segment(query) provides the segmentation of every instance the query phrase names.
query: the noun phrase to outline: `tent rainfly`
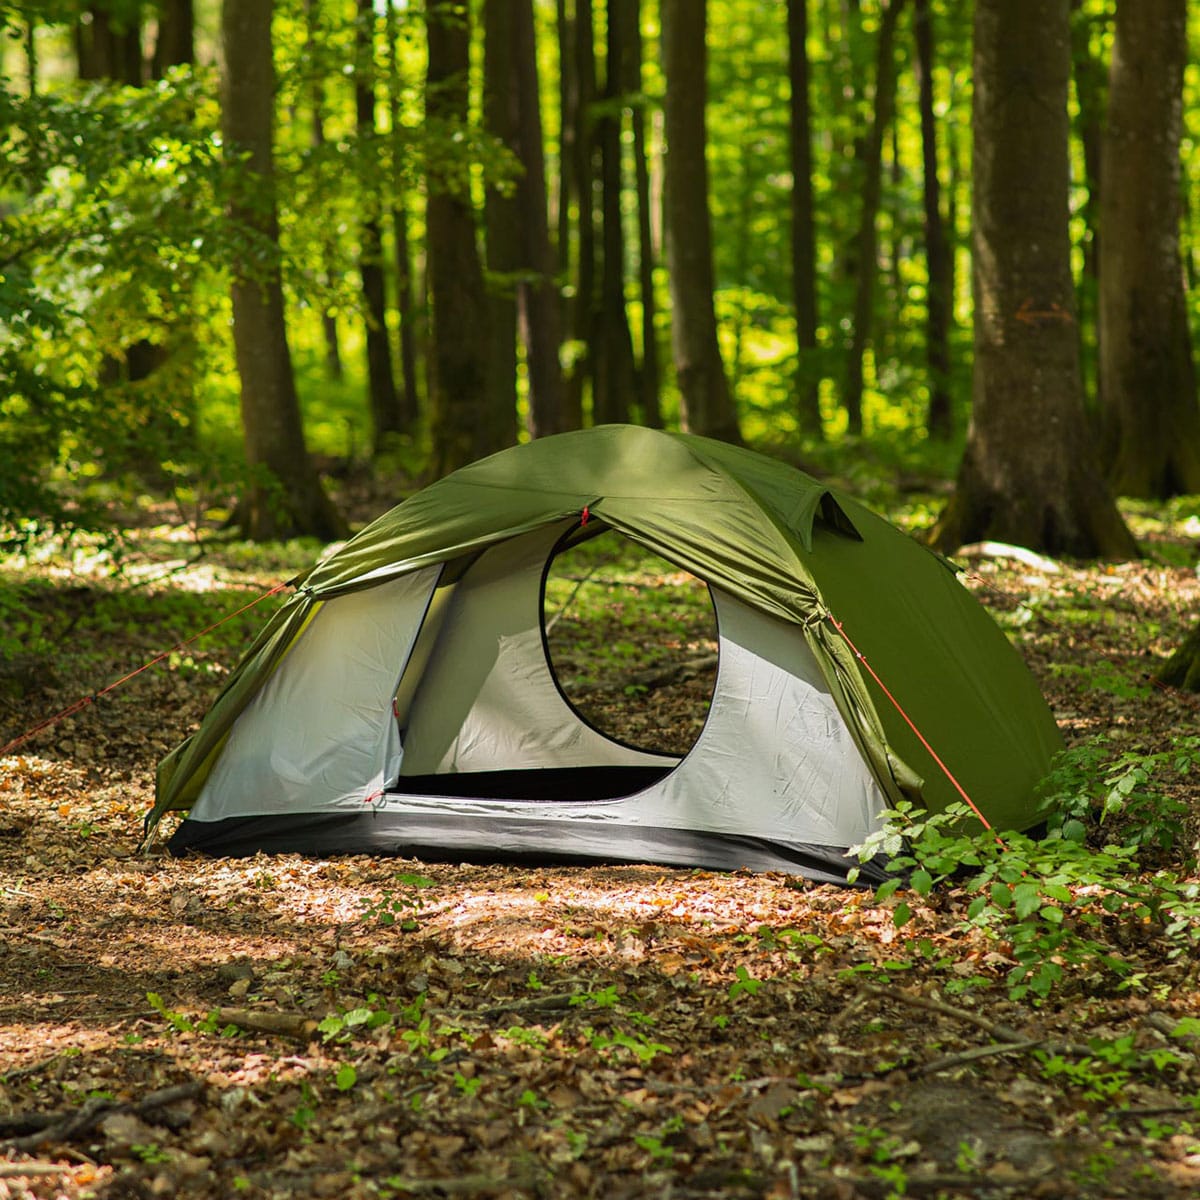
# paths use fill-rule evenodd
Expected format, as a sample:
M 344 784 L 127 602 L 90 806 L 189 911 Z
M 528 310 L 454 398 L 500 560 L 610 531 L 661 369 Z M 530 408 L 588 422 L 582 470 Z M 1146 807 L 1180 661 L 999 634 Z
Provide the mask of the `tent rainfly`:
M 168 843 L 173 853 L 391 853 L 443 859 L 637 862 L 795 872 L 820 881 L 843 881 L 852 863 L 845 852 L 879 826 L 882 811 L 904 797 L 937 812 L 966 794 L 993 828 L 1028 829 L 1038 821 L 1035 791 L 1062 742 L 1051 713 L 1017 652 L 944 561 L 845 495 L 778 461 L 705 438 L 616 425 L 558 435 L 508 449 L 455 472 L 407 499 L 298 578 L 295 592 L 262 629 L 197 730 L 160 764 L 151 826 L 170 810 L 189 810 Z M 602 530 L 615 530 L 707 583 L 717 618 L 719 661 L 707 722 L 686 756 L 651 753 L 618 743 L 587 724 L 558 687 L 546 649 L 543 594 L 548 563 L 558 550 Z

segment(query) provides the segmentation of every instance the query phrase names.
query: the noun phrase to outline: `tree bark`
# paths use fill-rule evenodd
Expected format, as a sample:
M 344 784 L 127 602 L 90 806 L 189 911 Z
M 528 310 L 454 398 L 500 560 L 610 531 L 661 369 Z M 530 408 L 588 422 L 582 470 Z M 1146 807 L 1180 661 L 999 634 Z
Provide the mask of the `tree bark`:
M 432 300 L 432 349 L 430 367 L 430 413 L 434 472 L 440 476 L 512 443 L 514 414 L 493 412 L 489 407 L 488 371 L 489 311 L 475 233 L 475 222 L 471 204 L 469 172 L 465 164 L 450 160 L 441 172 L 429 171 L 426 215 L 428 279 Z M 466 11 L 454 0 L 432 0 L 428 5 L 428 61 L 426 81 L 426 119 L 430 132 L 447 138 L 467 125 L 469 114 L 468 74 L 470 45 Z
M 1162 683 L 1194 692 L 1200 691 L 1200 624 L 1194 626 L 1182 643 L 1160 669 L 1156 677 Z
M 660 428 L 662 424 L 660 400 L 661 377 L 657 329 L 657 304 L 654 283 L 655 251 L 652 224 L 652 203 L 646 128 L 646 107 L 643 95 L 642 69 L 643 47 L 641 32 L 641 0 L 625 0 L 620 10 L 627 23 L 624 90 L 632 99 L 631 125 L 638 226 L 638 278 L 642 312 L 641 317 L 642 358 L 638 378 L 642 422 L 650 428 Z
M 375 9 L 371 0 L 356 0 L 354 93 L 356 129 L 364 170 L 360 185 L 359 271 L 363 300 L 369 405 L 372 421 L 372 453 L 378 456 L 392 438 L 410 431 L 404 427 L 396 394 L 387 321 L 381 206 L 378 189 L 378 147 L 376 137 Z
M 1068 227 L 1068 94 L 1070 51 L 1068 0 L 977 0 L 974 21 L 973 197 L 973 279 L 975 326 L 973 412 L 955 492 L 933 531 L 932 540 L 941 550 L 952 551 L 965 542 L 995 539 L 1058 555 L 1133 557 L 1138 550 L 1101 475 L 1084 413 Z
M 847 413 L 848 433 L 859 436 L 863 431 L 862 399 L 864 383 L 864 357 L 871 329 L 875 279 L 878 272 L 878 244 L 877 221 L 882 192 L 883 138 L 893 118 L 896 78 L 894 50 L 896 22 L 905 0 L 890 0 L 881 15 L 876 54 L 874 110 L 863 153 L 865 170 L 858 232 L 855 241 L 855 296 L 853 308 L 853 331 L 847 366 L 847 381 L 843 400 Z
M 570 74 L 573 105 L 569 124 L 573 131 L 573 158 L 571 170 L 577 203 L 575 294 L 569 309 L 569 338 L 572 344 L 571 362 L 565 381 L 567 411 L 583 413 L 585 387 L 594 370 L 596 233 L 594 152 L 596 139 L 592 111 L 596 93 L 593 5 L 591 0 L 576 0 L 574 20 L 571 24 L 573 39 Z
M 399 53 L 399 35 L 396 18 L 396 0 L 387 0 L 385 8 L 385 34 L 388 50 L 388 98 L 392 159 L 392 210 L 393 250 L 396 274 L 396 294 L 399 323 L 400 362 L 402 385 L 397 399 L 402 421 L 406 428 L 415 427 L 420 415 L 418 380 L 419 371 L 417 341 L 418 310 L 415 302 L 411 252 L 409 244 L 409 214 L 406 199 L 407 186 L 404 168 L 404 149 L 401 119 L 401 98 L 402 78 Z
M 808 49 L 808 0 L 788 0 L 787 16 L 790 96 L 790 119 L 792 276 L 798 354 L 795 378 L 797 423 L 801 434 L 823 437 L 819 397 L 821 374 L 818 355 L 818 312 L 816 282 L 815 206 L 812 179 L 812 130 Z
M 158 27 L 152 59 L 151 70 L 153 79 L 162 79 L 169 68 L 177 66 L 190 65 L 195 62 L 195 40 L 194 33 L 195 21 L 193 0 L 160 0 L 158 7 Z
M 489 335 L 487 380 L 489 409 L 504 408 L 515 414 L 517 401 L 517 274 L 521 264 L 521 238 L 516 179 L 489 180 L 485 189 L 484 218 L 489 318 Z M 512 55 L 515 43 L 512 0 L 485 0 L 483 11 L 484 26 L 483 121 L 485 129 L 514 156 L 518 157 L 518 96 Z
M 914 27 L 922 141 L 924 230 L 927 273 L 926 330 L 926 360 L 928 371 L 929 402 L 927 412 L 927 428 L 931 438 L 947 440 L 953 434 L 953 413 L 949 385 L 950 360 L 948 339 L 951 303 L 951 257 L 942 216 L 933 84 L 934 42 L 929 0 L 915 0 Z
M 337 318 L 330 305 L 323 305 L 321 316 L 322 334 L 325 347 L 325 367 L 327 378 L 338 382 L 344 377 Z M 311 144 L 319 155 L 326 143 L 325 122 L 325 97 L 324 76 L 314 70 L 310 93 Z M 327 289 L 332 287 L 334 279 L 335 248 L 332 232 L 327 228 L 322 233 L 320 249 L 321 259 L 320 274 L 322 285 Z M 316 49 L 320 35 L 319 17 L 317 0 L 305 0 L 306 38 L 310 52 Z
M 1083 271 L 1078 290 L 1079 327 L 1084 330 L 1091 328 L 1098 348 L 1097 278 L 1100 237 L 1099 218 L 1102 189 L 1102 143 L 1105 118 L 1106 81 L 1104 64 L 1093 48 L 1093 25 L 1097 20 L 1081 0 L 1071 0 L 1072 69 L 1078 112 L 1076 120 L 1077 135 L 1083 150 L 1085 198 L 1080 209 L 1086 231 L 1083 240 Z M 1084 367 L 1086 380 L 1089 365 L 1085 360 Z M 1098 362 L 1090 364 L 1098 373 Z
M 664 206 L 667 230 L 667 255 L 672 301 L 672 344 L 676 375 L 681 394 L 683 424 L 687 431 L 740 443 L 741 437 L 737 416 L 721 359 L 713 301 L 714 279 L 706 156 L 706 0 L 662 0 L 662 60 L 666 83 L 664 106 L 666 142 Z
M 287 339 L 278 252 L 278 227 L 272 155 L 274 91 L 270 0 L 225 0 L 222 11 L 222 37 L 225 66 L 222 91 L 222 134 L 229 162 L 239 164 L 240 175 L 230 206 L 234 226 L 246 232 L 248 253 L 242 255 L 232 285 L 234 344 L 241 385 L 241 404 L 249 479 L 238 513 L 246 536 L 260 540 L 310 535 L 329 540 L 343 536 L 346 528 L 322 488 L 306 450 Z M 252 275 L 244 266 L 253 262 L 258 268 Z
M 79 79 L 84 80 L 112 80 L 135 87 L 143 83 L 145 75 L 141 46 L 141 21 L 137 8 L 119 8 L 110 0 L 91 3 L 86 10 L 88 20 L 78 19 L 75 28 L 75 41 Z
M 1180 253 L 1182 98 L 1187 49 L 1187 0 L 1122 0 L 1118 3 L 1110 75 L 1108 116 L 1102 148 L 1101 238 L 1098 258 L 1100 371 L 1105 456 L 1113 487 L 1119 494 L 1161 499 L 1177 494 L 1200 492 L 1200 417 Z
M 529 385 L 529 433 L 535 437 L 580 427 L 579 413 L 566 411 L 560 358 L 563 336 L 562 314 L 554 249 L 550 242 L 535 30 L 532 0 L 514 0 L 513 29 L 515 40 L 513 52 L 517 81 L 517 153 L 524 169 L 517 183 L 524 276 L 518 287 L 518 314 L 525 348 Z
M 601 114 L 596 129 L 601 167 L 602 267 L 595 335 L 593 423 L 627 422 L 636 388 L 633 348 L 625 301 L 624 240 L 622 217 L 622 154 L 621 139 L 624 103 L 622 96 L 624 0 L 607 0 L 605 73 Z

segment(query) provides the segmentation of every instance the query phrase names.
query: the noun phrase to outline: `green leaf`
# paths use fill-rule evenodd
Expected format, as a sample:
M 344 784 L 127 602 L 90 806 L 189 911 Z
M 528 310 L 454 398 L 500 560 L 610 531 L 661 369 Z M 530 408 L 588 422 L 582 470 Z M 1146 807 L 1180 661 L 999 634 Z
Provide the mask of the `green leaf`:
M 357 1070 L 352 1064 L 346 1063 L 340 1066 L 335 1075 L 334 1082 L 339 1091 L 347 1091 L 354 1087 L 357 1081 Z
M 923 869 L 914 872 L 910 879 L 910 887 L 920 895 L 928 895 L 933 885 L 933 879 L 929 872 Z
M 1036 884 L 1028 883 L 1020 883 L 1013 890 L 1014 907 L 1017 918 L 1023 920 L 1038 910 L 1042 902 L 1040 890 Z
M 901 880 L 897 878 L 887 880 L 878 887 L 875 894 L 875 899 L 877 903 L 882 903 L 894 895 L 901 885 Z
M 902 902 L 896 906 L 893 912 L 893 923 L 896 928 L 901 928 L 908 923 L 912 915 L 910 907 L 907 903 Z

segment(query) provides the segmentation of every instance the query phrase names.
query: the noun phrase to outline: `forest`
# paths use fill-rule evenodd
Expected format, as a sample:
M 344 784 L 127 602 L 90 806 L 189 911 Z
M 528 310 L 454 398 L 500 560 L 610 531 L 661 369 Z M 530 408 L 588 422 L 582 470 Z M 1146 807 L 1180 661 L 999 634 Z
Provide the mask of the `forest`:
M 1199 796 L 1200 412 L 1195 363 L 1200 316 L 1200 12 L 1176 0 L 34 0 L 0 12 L 0 1197 L 592 1197 L 933 1198 L 1189 1196 L 1200 1190 Z M 839 887 L 772 872 L 335 857 L 172 858 L 144 828 L 159 762 L 196 728 L 292 579 L 398 502 L 482 456 L 572 430 L 622 423 L 702 435 L 779 458 L 855 496 L 950 563 L 1037 679 L 1067 746 L 1044 783 L 1037 838 L 901 805 L 859 854 L 892 853 L 893 875 L 880 887 Z M 629 545 L 544 582 L 547 654 L 588 723 L 634 746 L 692 746 L 713 696 L 718 640 L 706 588 L 676 565 Z

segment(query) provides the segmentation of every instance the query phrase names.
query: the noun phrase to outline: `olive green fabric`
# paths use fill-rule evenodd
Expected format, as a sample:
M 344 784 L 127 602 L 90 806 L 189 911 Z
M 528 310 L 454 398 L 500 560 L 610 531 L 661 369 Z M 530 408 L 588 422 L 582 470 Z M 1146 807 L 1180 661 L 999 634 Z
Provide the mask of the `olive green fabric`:
M 300 634 L 320 601 L 424 566 L 450 561 L 544 525 L 589 513 L 674 563 L 765 612 L 794 623 L 806 639 L 867 762 L 891 800 L 910 797 L 937 811 L 961 796 L 910 725 L 910 720 L 993 826 L 1024 829 L 1036 822 L 1035 789 L 1062 743 L 1052 716 L 1024 664 L 988 615 L 940 559 L 854 501 L 779 461 L 708 439 L 629 426 L 602 426 L 516 446 L 455 472 L 397 505 L 299 579 L 297 592 L 264 629 L 233 673 L 197 733 L 168 756 L 159 768 L 157 803 L 149 821 L 192 804 L 233 723 Z M 851 648 L 852 642 L 892 695 L 889 699 Z

